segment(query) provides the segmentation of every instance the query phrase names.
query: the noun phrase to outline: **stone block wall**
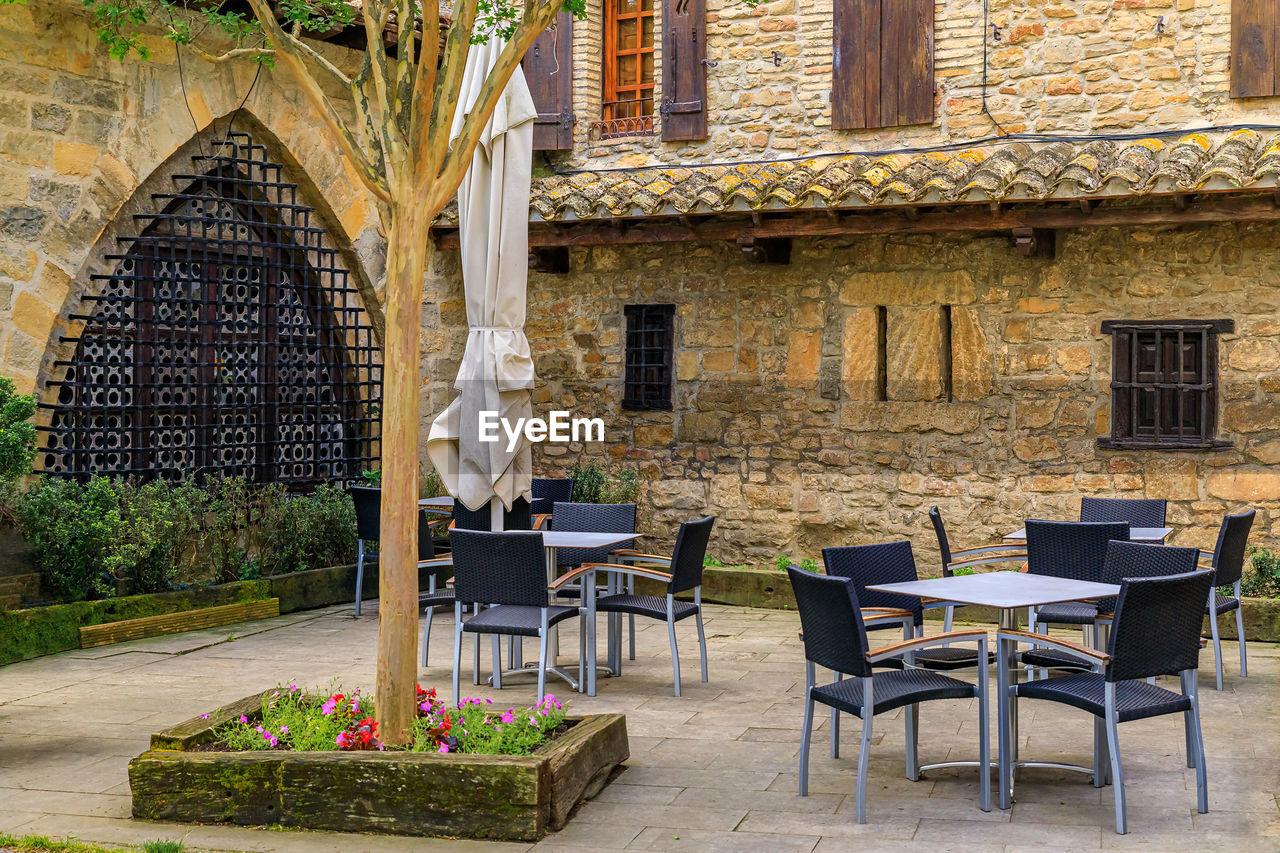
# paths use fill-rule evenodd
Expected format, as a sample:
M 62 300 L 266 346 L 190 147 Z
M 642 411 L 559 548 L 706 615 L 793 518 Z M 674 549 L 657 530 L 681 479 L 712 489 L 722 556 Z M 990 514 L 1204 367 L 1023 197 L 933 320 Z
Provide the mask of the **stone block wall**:
M 719 516 L 713 552 L 724 561 L 767 562 L 779 553 L 816 558 L 822 546 L 912 538 L 923 571 L 937 570 L 937 549 L 925 512 L 939 504 L 958 547 L 989 543 L 1031 517 L 1075 519 L 1081 495 L 1167 498 L 1178 544 L 1212 548 L 1222 513 L 1252 506 L 1259 511 L 1252 542 L 1275 545 L 1280 538 L 1280 226 L 1226 225 L 1182 230 L 1108 229 L 1058 233 L 1058 259 L 1022 258 L 1004 237 L 922 236 L 796 239 L 790 266 L 748 265 L 731 243 L 574 248 L 569 275 L 530 274 L 528 331 L 537 364 L 536 410 L 561 409 L 606 419 L 604 445 L 540 445 L 534 467 L 544 474 L 565 470 L 583 454 L 638 465 L 647 479 L 641 517 L 652 548 L 668 547 L 677 522 L 705 511 Z M 1102 450 L 1096 440 L 1110 431 L 1111 336 L 1099 333 L 1103 319 L 1233 318 L 1237 333 L 1221 338 L 1220 432 L 1231 448 L 1207 453 Z M 622 410 L 624 304 L 643 302 L 676 304 L 674 409 L 668 413 Z M 439 253 L 427 293 L 426 335 L 441 352 L 424 356 L 435 410 L 443 407 L 464 340 L 456 253 Z M 877 401 L 877 314 L 886 321 L 883 397 Z
M 707 57 L 719 65 L 707 70 L 710 138 L 705 142 L 663 144 L 658 137 L 589 141 L 587 124 L 600 118 L 602 0 L 588 0 L 589 19 L 574 24 L 576 148 L 560 158 L 567 167 L 594 168 L 787 157 L 829 152 L 917 147 L 997 136 L 997 125 L 1006 132 L 1100 134 L 1275 121 L 1277 98 L 1233 99 L 1229 96 L 1231 0 L 990 0 L 990 14 L 984 29 L 983 0 L 935 0 L 935 121 L 930 125 L 841 132 L 831 128 L 832 0 L 772 0 L 753 9 L 738 0 L 708 0 Z M 661 92 L 661 39 L 655 40 L 658 96 Z M 986 113 L 983 109 L 983 43 L 987 54 Z M 661 33 L 661 2 L 656 3 L 655 32 Z

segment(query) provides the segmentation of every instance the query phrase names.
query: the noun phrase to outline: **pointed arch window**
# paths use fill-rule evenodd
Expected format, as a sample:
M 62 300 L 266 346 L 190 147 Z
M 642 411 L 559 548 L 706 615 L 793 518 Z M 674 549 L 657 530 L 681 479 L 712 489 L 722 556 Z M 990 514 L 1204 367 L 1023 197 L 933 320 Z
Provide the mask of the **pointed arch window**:
M 355 480 L 364 469 L 378 465 L 381 374 L 379 349 L 353 282 L 311 208 L 299 203 L 298 188 L 247 134 L 237 133 L 218 144 L 211 156 L 197 156 L 195 173 L 175 176 L 180 192 L 153 195 L 156 213 L 139 217 L 139 236 L 121 240 L 122 253 L 107 256 L 112 272 L 92 277 L 101 283 L 86 313 L 71 316 L 84 329 L 64 341 L 75 344 L 74 358 L 54 365 L 62 370 L 41 460 L 46 473 L 83 479 L 94 474 L 176 479 L 204 474 L 239 475 L 256 482 L 281 482 L 294 487 Z

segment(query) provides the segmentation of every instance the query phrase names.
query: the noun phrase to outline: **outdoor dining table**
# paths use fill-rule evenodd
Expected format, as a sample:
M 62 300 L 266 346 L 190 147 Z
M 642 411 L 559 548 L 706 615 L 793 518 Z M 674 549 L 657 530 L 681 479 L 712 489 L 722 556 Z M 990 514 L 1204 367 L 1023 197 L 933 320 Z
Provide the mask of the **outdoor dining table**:
M 992 607 L 999 610 L 999 628 L 1003 630 L 1019 630 L 1021 612 L 1027 608 L 1074 601 L 1096 600 L 1119 595 L 1119 585 L 1076 580 L 1011 571 L 1000 571 L 866 586 L 870 590 L 971 605 Z M 1094 773 L 1093 768 L 1050 762 L 1017 762 L 1017 705 L 1006 696 L 1000 696 L 998 703 L 1001 726 L 1008 725 L 1012 734 L 1014 766 L 1045 767 Z M 1009 664 L 1009 684 L 1016 683 L 1018 674 L 1014 642 L 1002 639 Z M 947 762 L 920 767 L 920 771 L 955 766 L 976 766 L 974 762 Z
M 1172 533 L 1172 527 L 1147 528 L 1143 527 L 1130 527 L 1130 542 L 1163 543 Z M 1026 542 L 1026 526 L 1003 536 L 1003 542 Z
M 542 534 L 546 561 L 548 586 L 555 579 L 557 572 L 557 557 L 559 548 L 573 548 L 596 549 L 633 542 L 641 534 L 633 533 L 621 533 L 543 530 Z M 552 628 L 548 638 L 547 675 L 553 674 L 569 683 L 574 690 L 580 689 L 579 681 L 568 670 L 557 666 L 558 644 L 558 626 Z M 513 669 L 503 671 L 502 675 L 530 673 L 537 676 L 537 663 L 525 665 L 518 658 L 512 661 Z M 609 623 L 610 648 L 613 643 L 614 620 Z M 594 687 L 594 677 L 590 682 Z
M 433 512 L 452 513 L 454 506 L 454 498 L 450 496 L 420 498 L 418 502 L 419 509 Z

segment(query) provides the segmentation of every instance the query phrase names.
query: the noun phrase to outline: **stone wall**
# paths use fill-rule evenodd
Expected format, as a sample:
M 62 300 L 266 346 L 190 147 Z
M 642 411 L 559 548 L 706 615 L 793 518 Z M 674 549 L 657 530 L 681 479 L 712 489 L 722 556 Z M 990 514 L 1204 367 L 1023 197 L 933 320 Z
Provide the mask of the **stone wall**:
M 773 0 L 753 9 L 738 0 L 708 0 L 707 56 L 720 64 L 708 70 L 710 139 L 704 142 L 663 144 L 658 137 L 589 142 L 587 125 L 600 117 L 601 0 L 588 0 L 589 20 L 575 23 L 575 113 L 578 120 L 575 152 L 562 156 L 566 165 L 592 168 L 795 156 L 815 153 L 930 145 L 997 135 L 997 123 L 1006 132 L 1093 134 L 1176 129 L 1251 122 L 1274 123 L 1277 98 L 1237 100 L 1229 97 L 1230 0 L 990 0 L 990 19 L 984 31 L 982 0 L 937 0 L 935 8 L 935 122 L 931 125 L 860 131 L 836 131 L 831 129 L 832 0 Z M 983 114 L 983 39 L 988 53 L 987 114 Z M 661 39 L 655 64 L 661 93 Z M 657 3 L 655 31 L 661 33 L 661 3 Z
M 21 391 L 48 391 L 43 382 L 56 376 L 53 364 L 58 338 L 75 330 L 68 315 L 79 312 L 92 285 L 89 277 L 119 228 L 133 234 L 131 200 L 144 187 L 147 195 L 172 172 L 189 170 L 191 148 L 200 146 L 244 102 L 238 118 L 290 168 L 290 178 L 301 184 L 303 202 L 314 206 L 363 291 L 372 294 L 381 277 L 384 251 L 371 200 L 283 72 L 263 72 L 254 85 L 255 66 L 248 62 L 212 66 L 185 52 L 180 66 L 172 43 L 157 35 L 143 37 L 154 56 L 148 61 L 118 61 L 109 57 L 79 3 L 43 0 L 27 5 L 0 5 L 0 62 L 6 71 L 0 88 L 0 374 L 14 377 Z M 336 63 L 350 62 L 346 50 L 321 46 Z
M 1168 498 L 1177 543 L 1212 548 L 1222 513 L 1253 505 L 1259 511 L 1252 542 L 1276 544 L 1280 532 L 1280 226 L 1224 225 L 1205 229 L 1060 231 L 1057 260 L 1022 258 L 1006 239 L 963 236 L 858 237 L 796 240 L 790 266 L 749 266 L 730 243 L 574 249 L 570 275 L 531 274 L 528 330 L 540 375 L 535 406 L 605 417 L 605 445 L 540 447 L 534 466 L 547 474 L 566 468 L 582 453 L 637 464 L 648 478 L 642 516 L 650 547 L 667 548 L 676 523 L 705 511 L 719 516 L 713 550 L 722 560 L 763 562 L 780 553 L 817 558 L 820 547 L 910 537 L 924 568 L 937 567 L 936 545 L 925 512 L 939 504 L 958 547 L 982 544 L 1020 526 L 1026 517 L 1074 518 L 1082 495 Z M 1099 333 L 1103 319 L 1232 318 L 1237 332 L 1221 338 L 1221 435 L 1232 449 L 1212 452 L 1138 452 L 1100 449 L 1096 439 L 1109 432 L 1110 337 Z M 674 411 L 622 411 L 623 306 L 634 301 L 677 305 Z M 426 357 L 425 368 L 437 379 L 432 404 L 442 408 L 464 339 L 456 253 L 441 253 L 427 290 L 426 341 L 443 352 Z M 887 328 L 885 401 L 876 403 L 867 365 L 875 360 L 874 314 L 883 306 Z M 939 381 L 946 349 L 952 361 L 950 395 Z M 943 306 L 952 306 L 949 347 L 941 331 Z

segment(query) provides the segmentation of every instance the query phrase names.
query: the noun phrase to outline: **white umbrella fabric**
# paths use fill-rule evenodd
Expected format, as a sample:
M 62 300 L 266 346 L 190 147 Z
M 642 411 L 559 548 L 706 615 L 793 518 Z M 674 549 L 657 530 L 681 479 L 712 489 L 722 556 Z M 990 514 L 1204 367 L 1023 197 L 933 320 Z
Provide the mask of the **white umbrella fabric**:
M 533 121 L 538 116 L 522 71 L 517 67 L 485 130 L 458 193 L 462 270 L 469 333 L 454 388 L 460 393 L 433 422 L 428 435 L 427 453 L 453 497 L 474 511 L 495 497 L 509 510 L 517 497 L 529 495 L 532 475 L 531 449 L 523 438 L 511 449 L 505 432 L 499 426 L 495 442 L 480 441 L 481 412 L 494 412 L 514 429 L 520 418 L 532 417 L 531 391 L 534 386 L 534 367 L 525 331 L 528 258 L 528 218 L 531 178 Z M 451 140 L 455 140 L 504 44 L 496 38 L 470 49 L 464 74 L 461 98 L 451 131 Z M 502 517 L 496 501 L 493 506 L 495 522 Z

